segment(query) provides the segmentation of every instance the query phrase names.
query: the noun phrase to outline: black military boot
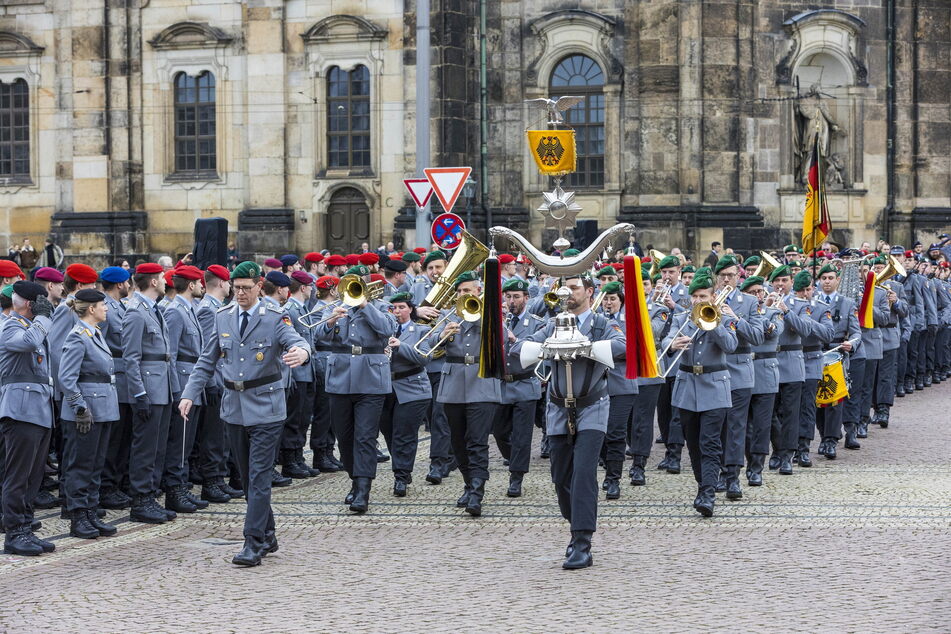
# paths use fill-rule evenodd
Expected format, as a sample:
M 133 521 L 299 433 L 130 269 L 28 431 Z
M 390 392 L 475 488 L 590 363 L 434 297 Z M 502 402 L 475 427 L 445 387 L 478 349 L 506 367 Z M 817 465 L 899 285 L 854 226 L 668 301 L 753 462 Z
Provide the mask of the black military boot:
M 60 503 L 57 497 L 48 491 L 44 490 L 40 490 L 34 498 L 32 502 L 32 508 L 37 509 L 46 510 L 55 508 Z
M 889 425 L 890 409 L 890 405 L 884 404 L 879 406 L 881 410 L 881 414 L 878 423 L 882 429 L 886 429 Z
M 923 378 L 916 378 L 914 385 L 915 391 L 923 391 L 925 387 L 925 384 Z
M 407 494 L 407 483 L 401 479 L 397 479 L 394 481 L 393 494 L 396 497 L 405 497 Z
M 485 481 L 479 478 L 471 478 L 471 491 L 467 503 L 464 510 L 473 517 L 479 517 L 482 513 L 482 503 L 485 491 Z
M 292 478 L 284 476 L 277 471 L 276 467 L 273 467 L 271 475 L 271 481 L 272 487 L 286 487 L 291 485 L 293 481 Z
M 715 486 L 715 492 L 720 493 L 727 491 L 727 480 L 726 475 L 725 468 L 721 468 L 721 470 L 718 476 L 717 482 Z
M 348 493 L 345 497 L 344 503 L 349 506 L 352 502 L 354 498 L 356 491 L 356 483 L 355 479 L 351 479 L 351 487 Z
M 543 432 L 543 436 L 540 443 L 540 459 L 549 459 L 550 455 L 550 441 L 547 435 Z
M 838 440 L 831 437 L 826 439 L 826 450 L 824 454 L 827 459 L 831 460 L 835 460 L 837 457 L 836 449 Z
M 572 541 L 569 547 L 570 552 L 566 552 L 567 556 L 563 564 L 563 569 L 570 570 L 579 569 L 590 567 L 593 563 L 593 559 L 591 553 L 591 541 L 594 533 L 590 531 L 572 531 Z
M 153 524 L 162 524 L 168 521 L 166 514 L 159 508 L 149 496 L 138 496 L 133 499 L 130 512 L 130 521 Z
M 89 522 L 98 532 L 100 536 L 110 537 L 116 535 L 118 529 L 112 525 L 102 521 L 98 516 L 94 509 L 86 509 L 86 515 Z
M 383 463 L 388 462 L 391 458 L 388 452 L 385 448 L 381 448 L 377 444 L 376 451 L 376 458 L 378 463 Z
M 762 476 L 763 467 L 766 459 L 766 454 L 752 454 L 751 453 L 747 470 L 747 477 L 749 486 L 762 486 L 763 481 Z
M 307 465 L 304 456 L 304 452 L 303 448 L 297 448 L 295 452 L 296 463 L 308 473 L 310 477 L 315 477 L 319 475 L 320 471 L 318 468 L 312 468 Z
M 782 451 L 780 457 L 780 464 L 777 472 L 781 475 L 793 475 L 792 456 L 793 451 Z
M 70 524 L 70 536 L 82 539 L 97 539 L 100 535 L 99 531 L 93 526 L 89 520 L 87 513 L 85 509 L 78 509 L 71 511 Z
M 55 551 L 55 544 L 50 541 L 42 539 L 35 535 L 35 533 L 31 531 L 28 536 L 33 542 L 39 545 L 42 549 L 44 553 L 50 553 Z
M 715 498 L 715 491 L 712 489 L 700 489 L 697 496 L 694 501 L 693 506 L 703 517 L 710 517 L 714 514 Z
M 169 487 L 165 493 L 165 508 L 178 513 L 195 513 L 199 508 L 195 505 L 185 496 L 183 487 Z
M 670 453 L 666 470 L 668 474 L 679 474 L 681 471 L 681 457 L 682 445 L 670 445 L 669 449 Z
M 235 565 L 250 567 L 259 565 L 262 560 L 263 544 L 253 537 L 246 537 L 243 549 L 233 557 L 232 562 Z
M 341 471 L 342 467 L 334 458 L 332 449 L 320 449 L 314 451 L 313 467 L 324 473 L 332 473 Z
M 776 470 L 780 467 L 781 459 L 781 453 L 775 450 L 769 458 L 768 465 L 768 470 Z
M 465 485 L 464 490 L 461 496 L 457 499 L 456 504 L 457 508 L 464 508 L 468 506 L 469 498 L 472 492 L 472 489 L 468 481 Z
M 297 463 L 296 451 L 292 449 L 282 449 L 280 452 L 280 462 L 282 466 L 281 475 L 288 478 L 295 479 L 305 479 L 310 477 L 310 472 L 304 466 Z
M 614 460 L 606 461 L 606 476 L 605 480 L 607 484 L 606 495 L 606 500 L 616 500 L 620 498 L 620 480 L 623 468 L 623 461 Z
M 924 387 L 930 387 L 932 384 L 932 374 L 930 373 L 926 373 L 924 377 L 923 383 Z
M 231 476 L 227 485 L 222 487 L 224 491 L 234 498 L 240 498 L 244 497 L 243 483 L 239 477 L 235 476 Z
M 222 489 L 220 484 L 216 480 L 206 481 L 202 486 L 201 493 L 201 499 L 211 503 L 220 504 L 226 503 L 231 500 L 231 496 Z
M 521 497 L 522 493 L 522 486 L 524 474 L 516 472 L 511 472 L 509 486 L 506 495 L 514 498 Z
M 633 486 L 644 486 L 646 483 L 645 469 L 646 457 L 634 455 L 633 463 L 629 471 L 630 483 Z
M 183 485 L 179 487 L 183 496 L 190 502 L 200 510 L 207 509 L 210 503 L 206 500 L 200 498 L 196 496 L 189 490 L 191 488 L 187 485 Z
M 856 423 L 847 423 L 844 425 L 845 429 L 845 441 L 844 445 L 846 449 L 855 450 L 860 449 L 861 446 L 857 439 Z
M 740 500 L 743 496 L 742 490 L 739 483 L 739 466 L 729 466 L 726 478 L 726 497 L 730 500 Z
M 669 465 L 671 453 L 669 447 L 665 451 L 665 455 L 663 459 L 657 464 L 656 468 L 657 470 L 666 471 Z
M 24 525 L 12 529 L 5 534 L 3 553 L 21 556 L 38 556 L 44 552 L 43 548 L 31 539 L 31 532 L 28 526 Z
M 859 422 L 856 427 L 856 437 L 859 438 L 863 438 L 863 439 L 868 437 L 867 430 L 871 419 L 867 416 L 862 416 Z
M 131 499 L 121 491 L 114 489 L 104 493 L 100 497 L 100 506 L 105 509 L 118 510 L 128 508 L 131 503 Z
M 809 438 L 799 438 L 798 455 L 798 465 L 801 467 L 808 468 L 812 466 L 812 462 L 809 454 L 810 442 Z
M 234 481 L 227 483 L 224 482 L 224 478 L 216 478 L 214 481 L 222 491 L 233 499 L 239 499 L 244 497 L 243 489 L 234 487 L 233 485 Z M 240 481 L 235 483 L 240 484 Z
M 898 381 L 896 387 L 896 392 L 895 396 L 901 398 L 905 396 L 905 385 L 903 381 Z
M 350 511 L 359 514 L 365 513 L 368 509 L 370 489 L 371 489 L 371 479 L 367 477 L 358 477 L 354 479 L 355 491 L 354 489 L 353 498 L 349 505 Z
M 265 531 L 265 536 L 261 553 L 264 556 L 278 551 L 279 547 L 275 532 L 275 530 Z

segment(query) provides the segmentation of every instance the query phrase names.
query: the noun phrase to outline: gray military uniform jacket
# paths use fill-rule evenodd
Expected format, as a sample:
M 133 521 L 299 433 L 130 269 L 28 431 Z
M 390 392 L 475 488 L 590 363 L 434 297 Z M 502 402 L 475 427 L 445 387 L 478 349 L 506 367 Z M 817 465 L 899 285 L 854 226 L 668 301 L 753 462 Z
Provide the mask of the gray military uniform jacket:
M 890 311 L 885 291 L 878 290 L 874 293 L 873 316 L 873 328 L 861 328 L 862 348 L 867 359 L 872 360 L 879 360 L 883 358 L 883 328 L 888 322 Z
M 626 379 L 626 359 L 624 354 L 620 359 L 615 359 L 615 366 L 608 371 L 607 388 L 609 396 L 630 395 L 635 395 L 639 393 L 637 379 Z M 613 321 L 626 333 L 625 313 L 621 312 L 615 315 L 604 315 L 609 321 Z
M 939 325 L 937 305 L 937 298 L 935 290 L 935 280 L 918 275 L 924 301 L 924 315 L 926 327 Z
M 862 342 L 862 335 L 857 316 L 857 309 L 851 300 L 835 292 L 829 305 L 833 332 L 829 339 L 827 347 L 831 349 L 848 340 L 853 344 L 853 350 L 851 354 L 843 353 L 843 367 L 848 370 L 850 358 L 865 359 Z
M 764 338 L 764 319 L 757 309 L 757 300 L 751 296 L 735 289 L 727 299 L 726 302 L 738 317 L 736 324 L 736 332 L 738 343 L 735 352 L 726 355 L 727 366 L 729 371 L 732 390 L 749 389 L 754 386 L 754 370 L 752 358 L 752 346 L 760 345 Z
M 671 400 L 672 406 L 690 411 L 699 412 L 731 407 L 732 402 L 730 373 L 726 365 L 726 356 L 735 351 L 738 341 L 735 321 L 725 316 L 714 330 L 700 331 L 679 359 Z M 689 317 L 688 312 L 675 315 L 671 330 L 664 342 L 665 347 L 671 342 L 677 330 Z M 686 325 L 680 336 L 691 336 L 698 328 L 691 322 Z M 669 354 L 673 358 L 679 351 L 671 350 Z M 685 366 L 692 368 L 690 372 L 683 370 Z M 721 368 L 710 372 L 709 368 Z
M 674 302 L 682 308 L 689 310 L 691 309 L 691 297 L 688 291 L 688 287 L 681 282 L 679 282 L 670 289 L 670 295 Z
M 207 345 L 207 341 L 215 335 L 215 315 L 218 310 L 222 308 L 223 304 L 214 297 L 206 293 L 200 302 L 195 312 L 201 328 L 203 345 Z M 220 372 L 216 372 L 213 381 L 208 387 L 212 387 L 219 390 L 223 389 L 223 385 Z
M 391 376 L 394 394 L 399 404 L 407 403 L 419 400 L 430 400 L 432 396 L 432 389 L 426 370 L 428 359 L 414 349 L 415 345 L 429 334 L 430 328 L 408 321 L 397 336 L 401 343 L 396 347 L 392 348 L 391 365 Z M 427 344 L 423 343 L 420 347 L 423 352 L 429 351 Z
M 670 311 L 667 307 L 656 304 L 650 304 L 648 309 L 657 357 L 658 373 L 658 377 L 652 378 L 641 377 L 637 379 L 638 386 L 642 386 L 665 383 L 666 379 L 662 376 L 666 368 L 665 363 L 665 359 L 660 355 L 663 339 L 667 336 L 671 320 L 670 315 Z
M 764 339 L 761 344 L 753 347 L 754 384 L 752 394 L 774 394 L 778 392 L 780 378 L 778 354 L 778 342 L 785 326 L 780 310 L 770 307 L 763 307 L 761 313 L 764 323 Z
M 906 294 L 906 299 L 909 305 L 910 313 L 910 319 L 913 332 L 919 332 L 926 329 L 925 306 L 925 300 L 923 294 L 923 284 L 924 278 L 920 275 L 916 273 L 911 273 L 905 279 L 903 283 Z
M 534 373 L 534 366 L 527 368 L 522 367 L 519 356 L 511 351 L 516 344 L 509 341 L 506 330 L 505 356 L 506 368 L 501 387 L 501 403 L 508 404 L 541 399 L 541 383 Z M 513 333 L 517 340 L 526 338 L 546 325 L 546 321 L 536 315 L 529 313 L 527 309 L 516 319 L 513 327 L 510 315 L 506 315 L 506 325 Z
M 429 279 L 428 275 L 424 274 L 417 278 L 411 288 L 411 292 L 413 296 L 413 303 L 418 306 L 421 304 L 429 292 L 433 288 L 433 284 Z
M 479 378 L 479 365 L 481 334 L 481 319 L 473 322 L 463 321 L 459 332 L 451 337 L 443 346 L 446 351 L 441 379 L 436 397 L 437 403 L 501 403 L 501 382 L 497 379 L 487 379 Z M 428 344 L 433 347 L 441 335 L 442 327 L 436 332 L 431 332 L 428 336 Z M 459 363 L 449 362 L 454 358 L 464 361 Z M 449 318 L 454 321 L 459 318 Z
M 778 357 L 781 383 L 801 382 L 805 380 L 805 364 L 803 349 L 802 337 L 820 333 L 827 334 L 825 327 L 811 317 L 813 311 L 813 307 L 810 301 L 790 294 L 782 299 L 789 311 L 779 317 L 784 320 L 784 328 L 779 340 Z
M 128 404 L 134 401 L 129 392 L 127 378 L 125 370 L 125 361 L 123 357 L 121 336 L 124 317 L 126 310 L 125 304 L 107 295 L 104 301 L 107 307 L 107 319 L 100 326 L 100 330 L 113 358 L 113 363 L 116 380 L 115 384 L 119 403 Z
M 173 395 L 180 394 L 190 375 L 203 349 L 203 341 L 202 330 L 193 305 L 181 296 L 177 296 L 168 303 L 163 314 L 165 318 L 169 337 L 169 347 L 171 359 L 171 382 Z M 204 402 L 199 398 L 194 404 L 199 405 Z
M 155 313 L 155 303 L 136 292 L 128 303 L 122 326 L 122 346 L 130 395 L 133 399 L 140 394 L 147 394 L 152 405 L 166 405 L 172 402 L 172 390 L 168 333 L 164 318 L 160 319 Z
M 888 351 L 898 349 L 902 339 L 901 322 L 909 315 L 909 308 L 905 296 L 903 285 L 899 282 L 893 279 L 884 281 L 883 285 L 895 292 L 898 299 L 889 309 L 888 322 L 882 329 L 883 341 L 883 351 Z M 883 292 L 878 290 L 875 292 Z
M 59 361 L 62 352 L 63 344 L 67 336 L 79 322 L 75 312 L 65 303 L 68 298 L 64 298 L 54 309 L 47 344 L 49 348 L 51 370 L 54 381 L 54 397 L 58 402 L 63 396 L 61 388 L 54 380 L 58 377 Z M 74 297 L 70 294 L 69 298 Z
M 76 421 L 75 410 L 85 407 L 91 414 L 95 422 L 119 421 L 119 403 L 115 380 L 114 361 L 110 350 L 99 330 L 81 321 L 67 336 L 60 361 L 58 380 L 64 395 L 60 418 L 67 421 Z
M 821 379 L 823 375 L 823 352 L 833 333 L 830 308 L 828 304 L 813 298 L 809 303 L 809 307 L 804 310 L 813 320 L 825 325 L 825 328 L 811 332 L 805 335 L 801 335 L 803 350 L 805 373 L 805 379 Z
M 220 411 L 222 420 L 230 424 L 248 426 L 276 423 L 286 420 L 286 402 L 281 368 L 286 367 L 281 356 L 292 347 L 302 348 L 310 352 L 310 345 L 296 333 L 289 317 L 284 313 L 260 301 L 249 310 L 249 319 L 244 335 L 240 335 L 240 308 L 236 302 L 219 310 L 215 315 L 215 330 L 205 343 L 205 347 L 182 393 L 182 398 L 194 401 L 213 378 L 217 367 L 225 384 Z M 243 387 L 243 383 L 266 380 L 263 384 L 252 387 Z M 227 387 L 229 383 L 237 389 Z
M 305 305 L 291 296 L 283 307 L 291 320 L 296 332 L 307 342 L 312 350 L 314 346 L 314 329 L 308 328 L 301 323 L 301 317 L 308 312 Z M 312 361 L 295 368 L 291 368 L 291 377 L 294 382 L 311 383 L 315 378 L 316 364 Z
M 331 346 L 331 353 L 328 358 L 325 379 L 326 392 L 332 394 L 389 394 L 392 390 L 390 360 L 384 352 L 390 336 L 394 334 L 397 328 L 396 318 L 388 310 L 389 304 L 376 300 L 361 308 L 351 308 L 348 314 L 342 317 L 334 324 L 327 323 L 318 328 L 318 341 Z M 329 316 L 333 309 L 325 310 L 325 317 Z
M 10 317 L 4 321 L 0 337 L 0 418 L 8 417 L 14 420 L 30 423 L 50 429 L 53 423 L 52 396 L 52 382 L 47 337 L 52 324 L 51 318 L 37 316 L 31 321 L 15 313 L 11 313 Z

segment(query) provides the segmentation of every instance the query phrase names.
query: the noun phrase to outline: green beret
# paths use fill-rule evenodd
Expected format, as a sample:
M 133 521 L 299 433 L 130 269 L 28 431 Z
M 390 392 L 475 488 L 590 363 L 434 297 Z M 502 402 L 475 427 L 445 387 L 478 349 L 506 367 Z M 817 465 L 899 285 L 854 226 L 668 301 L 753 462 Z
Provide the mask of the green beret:
M 695 272 L 695 276 L 712 276 L 713 273 L 710 267 L 706 266 L 702 266 L 697 268 Z
M 572 248 L 565 250 L 562 254 L 563 257 L 571 257 L 576 256 L 580 254 L 580 250 Z
M 810 287 L 813 283 L 812 277 L 809 271 L 803 270 L 796 274 L 793 280 L 793 291 L 800 291 Z
M 453 283 L 453 289 L 457 289 L 460 284 L 467 282 L 478 281 L 478 278 L 474 272 L 470 271 L 467 271 L 462 273 L 457 277 Z
M 698 290 L 713 288 L 713 279 L 708 275 L 704 275 L 697 273 L 690 283 L 688 291 L 691 295 Z
M 874 258 L 870 261 L 870 265 L 872 266 L 882 264 L 880 265 L 885 265 L 887 264 L 887 260 L 885 256 L 879 256 Z
M 650 268 L 647 264 L 641 267 L 641 269 L 642 279 L 646 279 L 647 280 L 651 279 L 650 274 Z
M 819 270 L 818 275 L 820 276 L 826 273 L 834 273 L 838 277 L 840 273 L 839 270 L 830 263 L 825 265 Z
M 749 266 L 758 266 L 761 262 L 761 257 L 756 255 L 751 256 L 744 261 L 743 266 L 745 268 Z
M 777 277 L 787 277 L 791 276 L 791 270 L 789 266 L 784 264 L 778 267 L 772 271 L 768 278 L 770 282 L 774 281 Z
M 421 260 L 421 255 L 412 251 L 408 251 L 402 255 L 401 260 L 404 262 L 417 262 Z
M 621 282 L 616 281 L 601 285 L 601 292 L 607 294 L 621 294 Z
M 732 255 L 725 255 L 720 258 L 717 262 L 714 269 L 714 273 L 716 274 L 720 273 L 723 269 L 733 266 L 737 265 L 737 259 Z
M 412 303 L 413 297 L 412 293 L 406 292 L 400 292 L 393 295 L 389 298 L 389 302 L 393 304 L 399 302 Z
M 656 283 L 661 277 L 660 273 L 657 273 L 650 278 L 652 283 Z
M 746 291 L 749 287 L 757 285 L 763 285 L 764 281 L 765 281 L 763 277 L 759 276 L 749 276 L 740 286 L 740 291 Z
M 794 252 L 798 252 L 798 248 L 794 245 L 789 245 L 785 246 L 783 250 L 784 253 Z
M 696 268 L 691 265 L 687 265 L 682 268 L 682 273 L 696 273 Z
M 428 266 L 429 262 L 440 260 L 447 260 L 446 256 L 443 252 L 439 250 L 428 252 L 424 261 L 424 266 Z
M 237 279 L 260 277 L 261 273 L 261 269 L 259 265 L 251 261 L 244 261 L 237 265 L 231 273 L 231 280 Z
M 612 266 L 605 266 L 597 272 L 597 277 L 599 278 L 606 275 L 617 275 L 616 269 Z
M 346 275 L 354 275 L 362 277 L 367 276 L 371 274 L 369 267 L 362 265 L 356 265 L 352 267 L 346 271 Z
M 529 288 L 528 282 L 518 278 L 511 278 L 502 287 L 503 292 L 515 291 L 528 292 Z
M 681 266 L 681 260 L 677 256 L 673 255 L 669 255 L 660 260 L 658 267 L 659 270 L 675 267 Z
M 5 286 L 1 291 L 0 289 L 0 293 L 10 299 L 12 299 L 13 289 L 13 285 L 12 284 Z
M 803 266 L 802 262 L 798 261 L 791 261 L 793 262 L 789 262 L 790 267 L 793 268 L 803 268 Z

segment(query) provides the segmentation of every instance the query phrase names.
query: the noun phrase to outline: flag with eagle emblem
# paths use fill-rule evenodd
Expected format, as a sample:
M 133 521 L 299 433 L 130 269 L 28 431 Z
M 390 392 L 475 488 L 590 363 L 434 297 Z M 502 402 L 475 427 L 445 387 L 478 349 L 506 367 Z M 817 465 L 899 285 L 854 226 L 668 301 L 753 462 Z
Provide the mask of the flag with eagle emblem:
M 575 171 L 576 167 L 575 136 L 575 130 L 530 130 L 526 132 L 530 150 L 538 168 L 542 174 L 555 176 L 567 174 Z

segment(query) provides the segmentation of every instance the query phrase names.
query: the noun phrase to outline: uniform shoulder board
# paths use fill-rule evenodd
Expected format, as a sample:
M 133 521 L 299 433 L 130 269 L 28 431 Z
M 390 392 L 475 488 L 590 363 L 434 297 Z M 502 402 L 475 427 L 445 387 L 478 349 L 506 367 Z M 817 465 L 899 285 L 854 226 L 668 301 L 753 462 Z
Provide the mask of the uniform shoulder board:
M 831 306 L 827 303 L 819 299 L 814 299 L 816 306 L 821 307 L 829 307 Z
M 27 322 L 23 319 L 17 316 L 16 320 L 21 326 L 25 327 L 25 328 L 29 326 Z
M 233 309 L 236 304 L 227 304 L 229 305 L 224 305 L 216 310 L 216 314 L 227 310 Z
M 269 303 L 267 304 L 266 305 L 266 309 L 276 313 L 282 314 L 286 312 L 285 308 L 283 307 L 276 307 Z M 263 312 L 260 314 L 264 314 Z
M 531 313 L 528 314 L 535 320 L 541 322 L 547 322 L 547 320 L 535 314 Z

